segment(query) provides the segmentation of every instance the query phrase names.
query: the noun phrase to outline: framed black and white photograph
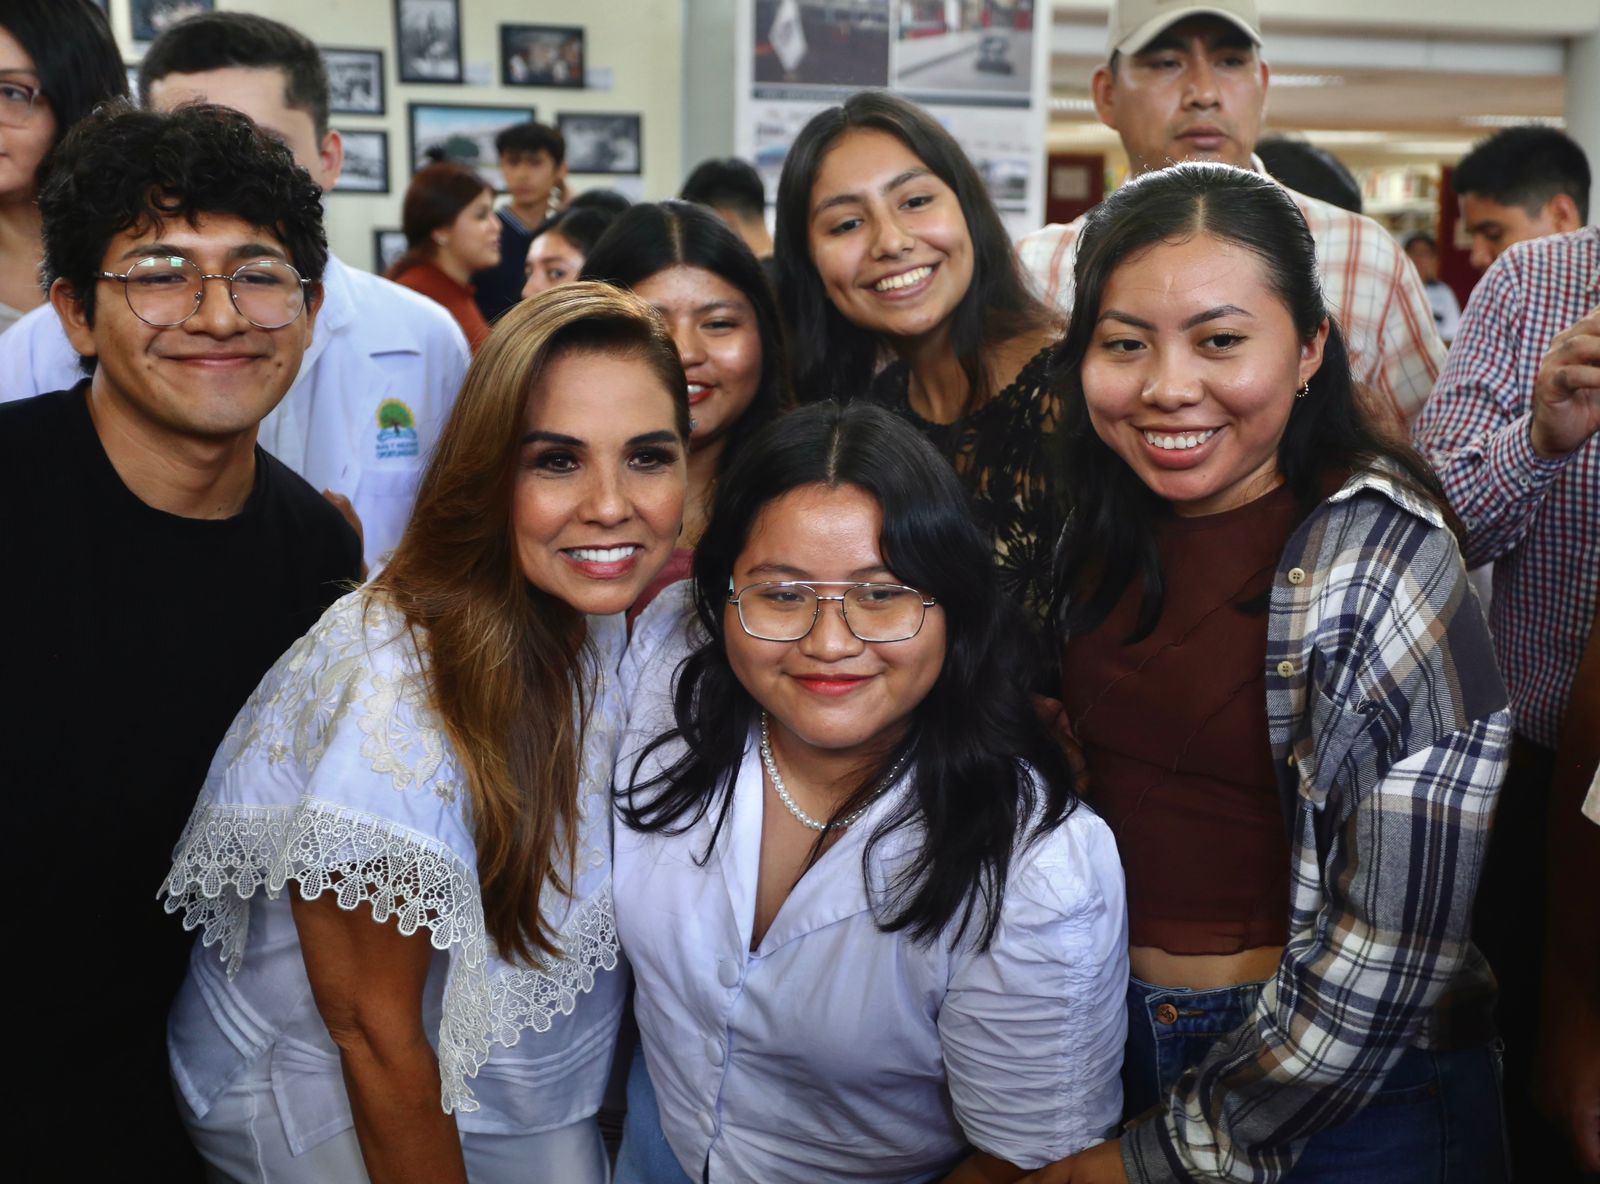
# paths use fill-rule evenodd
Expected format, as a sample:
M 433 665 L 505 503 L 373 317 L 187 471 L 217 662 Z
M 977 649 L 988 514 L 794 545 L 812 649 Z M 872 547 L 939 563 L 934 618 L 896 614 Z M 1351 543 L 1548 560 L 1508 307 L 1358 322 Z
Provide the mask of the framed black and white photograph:
M 380 130 L 362 130 L 338 129 L 343 143 L 344 151 L 344 166 L 334 188 L 335 192 L 384 193 L 390 192 L 388 132 Z
M 463 77 L 459 0 L 394 0 L 398 53 L 398 77 L 402 83 L 462 83 Z
M 584 87 L 584 31 L 582 27 L 566 26 L 502 25 L 500 30 L 501 85 L 512 86 L 580 88 Z
M 373 243 L 374 274 L 383 275 L 404 253 L 407 248 L 406 236 L 402 230 L 389 228 L 376 228 L 372 231 Z
M 215 0 L 130 0 L 132 36 L 136 42 L 150 42 L 169 27 L 190 16 L 215 11 Z
M 328 76 L 331 114 L 382 115 L 386 113 L 383 58 L 382 50 L 362 49 L 323 48 L 321 52 Z
M 410 138 L 410 159 L 412 172 L 430 162 L 430 152 L 438 158 L 462 164 L 474 169 L 499 192 L 504 190 L 504 177 L 500 170 L 494 141 L 499 132 L 514 124 L 534 120 L 536 108 L 413 103 L 408 105 Z
M 557 117 L 558 128 L 566 143 L 566 162 L 570 173 L 634 175 L 642 172 L 641 116 L 636 114 L 560 113 Z

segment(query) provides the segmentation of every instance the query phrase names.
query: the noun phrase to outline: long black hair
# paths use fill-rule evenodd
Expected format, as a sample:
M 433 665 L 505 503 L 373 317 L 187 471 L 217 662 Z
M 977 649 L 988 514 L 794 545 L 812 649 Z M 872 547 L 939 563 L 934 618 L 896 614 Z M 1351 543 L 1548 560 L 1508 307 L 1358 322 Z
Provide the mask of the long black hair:
M 773 423 L 748 443 L 720 482 L 711 522 L 695 554 L 694 587 L 697 616 L 710 640 L 683 663 L 674 694 L 676 728 L 649 744 L 632 769 L 632 786 L 618 790 L 622 817 L 633 829 L 681 833 L 711 812 L 717 819 L 701 862 L 710 856 L 730 808 L 733 783 L 759 709 L 730 666 L 724 642 L 729 580 L 760 512 L 784 494 L 806 485 L 855 486 L 874 496 L 882 511 L 881 553 L 898 578 L 934 597 L 945 614 L 947 649 L 942 669 L 899 746 L 866 775 L 834 817 L 844 817 L 867 801 L 888 768 L 903 756 L 913 762 L 915 789 L 872 834 L 863 857 L 863 874 L 875 846 L 901 828 L 918 827 L 921 841 L 914 859 L 892 879 L 877 920 L 882 928 L 930 941 L 955 921 L 957 938 L 974 923 L 979 944 L 987 944 L 996 926 L 1012 857 L 1020 844 L 1059 825 L 1077 804 L 1071 765 L 1041 723 L 1020 671 L 1029 668 L 1028 635 L 1018 610 L 998 585 L 988 543 L 970 516 L 966 497 L 951 468 L 915 430 L 887 410 L 862 402 L 845 406 L 830 402 L 803 408 Z M 676 740 L 686 751 L 667 771 L 640 783 L 640 770 L 648 754 Z
M 38 169 L 34 183 L 41 186 L 55 150 L 70 129 L 102 102 L 129 97 L 127 73 L 104 11 L 91 0 L 8 0 L 0 14 L 0 25 L 15 39 L 33 61 L 41 89 L 56 120 L 55 140 Z
M 1377 464 L 1387 466 L 1413 493 L 1437 505 L 1448 523 L 1455 524 L 1443 490 L 1429 465 L 1411 449 L 1374 431 L 1362 412 L 1343 337 L 1322 296 L 1314 239 L 1288 192 L 1266 177 L 1218 163 L 1186 163 L 1149 173 L 1127 184 L 1088 215 L 1075 266 L 1076 301 L 1070 327 L 1051 362 L 1052 380 L 1063 405 L 1060 469 L 1071 516 L 1056 559 L 1055 598 L 1066 633 L 1085 631 L 1103 622 L 1135 578 L 1143 582 L 1143 599 L 1134 637 L 1146 635 L 1160 617 L 1164 589 L 1156 536 L 1157 522 L 1171 510 L 1097 434 L 1089 420 L 1080 371 L 1094 336 L 1106 284 L 1121 265 L 1159 243 L 1204 234 L 1237 245 L 1258 258 L 1266 283 L 1284 304 L 1302 341 L 1311 341 L 1325 320 L 1331 322 L 1321 362 L 1305 397 L 1295 399 L 1276 455 L 1279 469 L 1304 515 L 1324 496 L 1330 477 Z
M 742 293 L 754 311 L 762 349 L 761 371 L 755 396 L 739 420 L 727 433 L 719 468 L 725 470 L 750 437 L 793 404 L 787 343 L 772 290 L 762 266 L 742 239 L 709 209 L 679 200 L 667 200 L 656 203 L 636 203 L 617 216 L 586 258 L 581 278 L 604 281 L 628 289 L 673 266 L 697 267 L 718 276 Z
M 795 344 L 796 386 L 806 401 L 831 398 L 846 401 L 867 389 L 877 367 L 881 343 L 876 335 L 851 323 L 831 303 L 811 256 L 809 236 L 812 191 L 826 155 L 846 132 L 861 130 L 881 131 L 898 139 L 956 194 L 973 245 L 972 283 L 952 314 L 951 342 L 968 382 L 970 408 L 977 406 L 995 392 L 988 355 L 997 345 L 1052 325 L 1055 316 L 1034 296 L 982 179 L 954 137 L 917 105 L 889 93 L 865 90 L 811 118 L 791 146 L 780 176 L 774 244 L 782 307 Z

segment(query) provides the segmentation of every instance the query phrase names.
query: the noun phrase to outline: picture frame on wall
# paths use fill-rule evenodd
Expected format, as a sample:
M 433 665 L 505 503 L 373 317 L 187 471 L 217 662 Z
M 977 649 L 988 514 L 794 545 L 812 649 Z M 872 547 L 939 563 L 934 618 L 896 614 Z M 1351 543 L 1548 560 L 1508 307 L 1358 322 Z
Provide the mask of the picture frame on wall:
M 352 49 L 323 47 L 321 51 L 328 77 L 330 100 L 330 113 L 344 115 L 385 115 L 386 109 L 383 52 L 377 49 Z
M 131 29 L 133 41 L 144 43 L 151 42 L 163 31 L 187 17 L 215 11 L 215 0 L 130 0 Z
M 636 175 L 642 172 L 642 116 L 636 113 L 557 113 L 557 126 L 566 143 L 566 160 L 569 173 L 588 174 Z
M 407 108 L 410 142 L 409 160 L 413 172 L 429 162 L 429 149 L 438 150 L 443 159 L 462 164 L 475 170 L 499 192 L 504 191 L 504 177 L 500 170 L 494 139 L 499 132 L 514 124 L 536 119 L 536 109 L 531 106 L 521 107 L 486 105 L 410 103 Z
M 390 170 L 388 132 L 381 130 L 351 129 L 338 129 L 344 148 L 344 165 L 338 180 L 333 188 L 335 192 L 386 194 L 390 191 Z
M 407 248 L 407 241 L 403 231 L 395 228 L 374 228 L 372 232 L 373 240 L 373 273 L 381 276 L 402 256 Z
M 500 29 L 500 80 L 504 86 L 580 88 L 585 87 L 584 66 L 585 31 L 582 27 L 510 24 L 501 24 Z
M 460 8 L 459 0 L 394 0 L 399 80 L 404 83 L 435 83 L 458 84 L 463 81 Z

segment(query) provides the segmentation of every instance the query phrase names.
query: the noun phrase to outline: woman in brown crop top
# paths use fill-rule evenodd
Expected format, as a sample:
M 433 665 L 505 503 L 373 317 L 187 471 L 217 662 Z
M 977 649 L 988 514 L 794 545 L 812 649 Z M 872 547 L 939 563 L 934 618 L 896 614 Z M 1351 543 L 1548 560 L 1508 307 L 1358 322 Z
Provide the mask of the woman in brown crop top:
M 1291 199 L 1268 179 L 1222 165 L 1188 164 L 1145 175 L 1091 214 L 1077 260 L 1075 318 L 1054 362 L 1065 450 L 1060 469 L 1074 511 L 1059 552 L 1056 585 L 1064 647 L 1062 701 L 1087 762 L 1090 800 L 1114 830 L 1127 879 L 1131 973 L 1123 1135 L 1028 1177 L 1039 1184 L 1210 1180 L 1336 1184 L 1503 1182 L 1498 1093 L 1488 1017 L 1493 982 L 1467 935 L 1473 889 L 1509 738 L 1503 692 L 1432 473 L 1412 451 L 1383 442 L 1362 422 L 1341 336 L 1324 311 L 1311 235 Z

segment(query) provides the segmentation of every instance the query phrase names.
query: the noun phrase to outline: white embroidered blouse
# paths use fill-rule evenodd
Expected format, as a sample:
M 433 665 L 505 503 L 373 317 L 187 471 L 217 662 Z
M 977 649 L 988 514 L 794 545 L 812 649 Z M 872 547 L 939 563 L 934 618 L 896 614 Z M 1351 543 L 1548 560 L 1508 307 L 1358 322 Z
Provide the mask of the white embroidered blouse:
M 561 960 L 534 968 L 502 961 L 485 931 L 464 773 L 427 698 L 423 665 L 399 615 L 381 598 L 357 590 L 338 601 L 272 668 L 240 713 L 216 755 L 162 891 L 187 928 L 203 930 L 169 1021 L 169 1049 L 178 1089 L 202 1118 L 240 1071 L 266 1054 L 291 1149 L 298 1154 L 352 1125 L 338 1054 L 314 1005 L 289 904 L 290 879 L 307 899 L 333 890 L 342 908 L 369 910 L 378 922 L 396 916 L 402 934 L 425 930 L 436 951 L 424 995 L 424 1020 L 439 1053 L 442 1104 L 463 1130 L 522 1134 L 555 1129 L 596 1113 L 607 1078 L 625 990 L 611 903 L 609 779 L 626 711 L 615 672 L 626 640 L 621 617 L 590 618 L 591 705 L 582 754 L 578 869 L 571 899 L 546 892 L 545 916 L 560 934 Z

